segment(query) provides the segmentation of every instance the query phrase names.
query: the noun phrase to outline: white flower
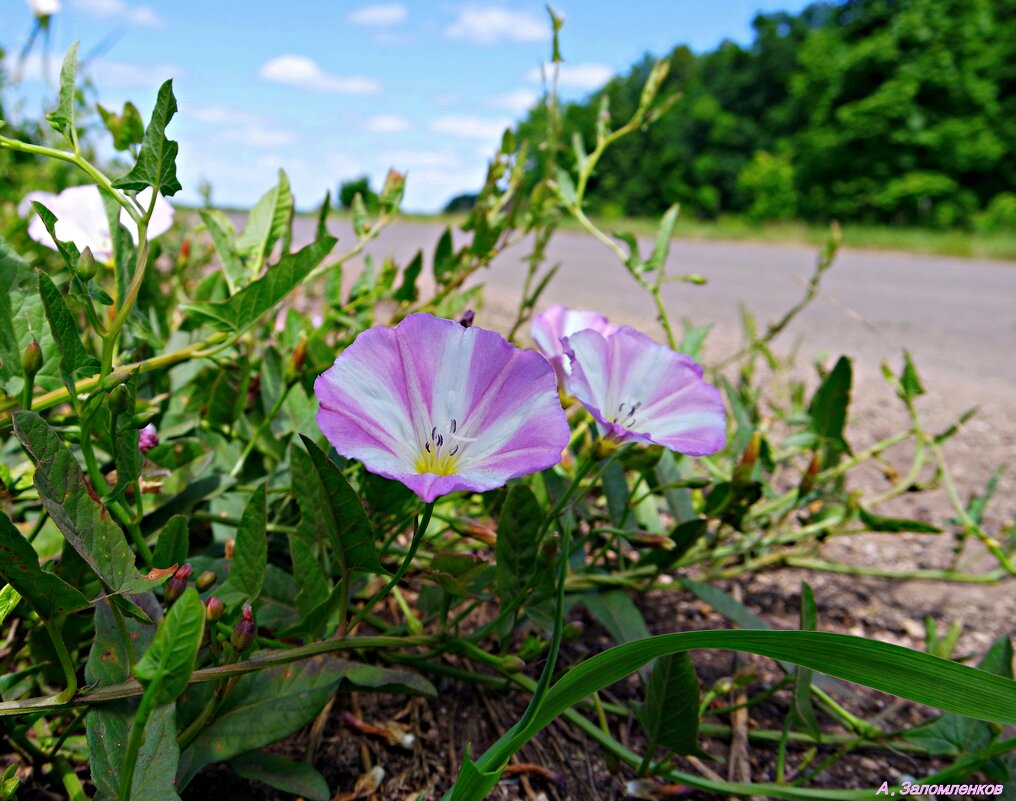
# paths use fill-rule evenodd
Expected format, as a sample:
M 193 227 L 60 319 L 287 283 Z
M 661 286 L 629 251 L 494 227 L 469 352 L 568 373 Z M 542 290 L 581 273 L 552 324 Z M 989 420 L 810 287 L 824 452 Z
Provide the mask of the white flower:
M 107 262 L 112 259 L 112 241 L 104 204 L 98 188 L 94 184 L 67 188 L 58 195 L 40 191 L 31 192 L 23 200 L 18 209 L 21 216 L 31 216 L 28 232 L 34 240 L 51 249 L 57 249 L 54 242 L 41 219 L 34 212 L 32 201 L 37 201 L 50 210 L 58 220 L 55 227 L 57 238 L 63 241 L 72 241 L 80 251 L 89 246 L 93 255 L 98 261 Z M 158 197 L 148 228 L 148 239 L 154 239 L 169 229 L 172 225 L 174 209 L 164 197 Z M 125 210 L 121 210 L 120 220 L 137 243 L 137 233 L 135 225 Z M 140 204 L 147 208 L 153 191 L 149 188 L 138 193 L 137 198 Z
M 59 12 L 61 8 L 61 0 L 27 0 L 29 8 L 36 17 L 41 18 L 45 18 L 53 15 Z

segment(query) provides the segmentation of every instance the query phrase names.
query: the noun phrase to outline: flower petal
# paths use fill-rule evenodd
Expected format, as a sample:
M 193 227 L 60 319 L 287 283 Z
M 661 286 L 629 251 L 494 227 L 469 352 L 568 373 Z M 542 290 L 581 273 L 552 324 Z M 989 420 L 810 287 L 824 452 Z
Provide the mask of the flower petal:
M 531 324 L 531 335 L 538 348 L 554 366 L 559 382 L 563 385 L 570 370 L 561 339 L 581 330 L 590 329 L 597 331 L 607 337 L 618 328 L 611 324 L 607 317 L 597 312 L 571 309 L 560 304 L 556 304 L 534 317 Z
M 361 460 L 367 469 L 406 484 L 425 501 L 456 490 L 487 490 L 503 485 L 508 479 L 542 470 L 558 462 L 570 436 L 567 421 L 559 403 L 554 376 L 546 360 L 536 353 L 517 350 L 494 332 L 422 314 L 408 316 L 394 328 L 373 328 L 361 334 L 336 360 L 335 364 L 317 379 L 314 390 L 321 403 L 317 421 L 326 437 L 341 455 Z M 421 461 L 430 468 L 455 470 L 449 475 L 420 471 Z
M 566 350 L 571 354 L 572 368 L 567 387 L 586 407 L 598 422 L 604 435 L 625 442 L 653 442 L 689 455 L 712 454 L 724 446 L 726 435 L 726 423 L 721 394 L 717 389 L 702 380 L 702 367 L 686 356 L 671 350 L 625 326 L 607 338 L 591 330 L 581 331 L 565 339 Z

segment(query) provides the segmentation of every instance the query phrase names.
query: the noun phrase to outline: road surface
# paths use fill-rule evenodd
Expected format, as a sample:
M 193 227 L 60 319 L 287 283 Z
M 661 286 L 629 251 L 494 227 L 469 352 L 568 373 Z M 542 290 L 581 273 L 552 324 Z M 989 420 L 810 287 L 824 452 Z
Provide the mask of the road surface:
M 884 359 L 897 366 L 903 348 L 910 350 L 926 378 L 948 394 L 948 387 L 962 387 L 963 400 L 976 396 L 1000 399 L 1016 390 L 1016 263 L 946 258 L 890 252 L 844 250 L 824 279 L 819 297 L 780 338 L 779 344 L 788 352 L 799 340 L 802 363 L 820 355 L 852 354 L 862 374 L 875 375 Z M 672 320 L 715 324 L 707 344 L 707 359 L 713 361 L 736 349 L 740 332 L 740 307 L 750 309 L 761 325 L 779 318 L 802 294 L 816 261 L 816 249 L 797 245 L 675 241 L 667 263 L 668 274 L 697 273 L 708 279 L 705 287 L 678 282 L 666 286 L 664 296 Z M 632 324 L 652 335 L 660 334 L 650 298 L 634 283 L 612 253 L 585 233 L 559 232 L 549 251 L 549 262 L 563 265 L 542 299 L 541 308 L 554 302 L 601 311 L 617 321 Z M 514 308 L 523 282 L 527 242 L 511 248 L 476 278 L 487 286 L 487 306 Z M 367 251 L 377 258 L 391 256 L 404 265 L 420 247 L 429 261 L 441 229 L 424 224 L 402 223 L 389 227 Z M 341 238 L 337 253 L 354 238 L 345 222 L 332 221 L 332 231 Z M 298 219 L 297 241 L 306 241 L 313 231 L 311 219 Z M 642 242 L 643 252 L 649 252 L 652 243 Z

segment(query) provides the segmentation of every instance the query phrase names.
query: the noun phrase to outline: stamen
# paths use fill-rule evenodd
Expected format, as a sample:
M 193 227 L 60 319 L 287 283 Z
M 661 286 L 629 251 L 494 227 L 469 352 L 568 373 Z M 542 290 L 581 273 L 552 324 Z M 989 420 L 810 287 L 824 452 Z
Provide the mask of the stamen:
M 436 438 L 436 444 L 439 448 L 443 446 L 443 442 L 444 442 L 443 436 L 439 434 Z
M 457 445 L 449 452 L 449 456 L 454 456 L 458 453 L 459 449 L 459 445 Z
M 437 435 L 437 430 L 436 426 L 432 428 L 431 436 L 431 440 L 432 440 L 436 439 Z
M 426 442 L 424 447 L 429 454 L 431 452 L 430 441 Z
M 457 423 L 455 418 L 452 418 L 450 422 L 450 429 L 451 433 L 455 434 L 457 427 Z

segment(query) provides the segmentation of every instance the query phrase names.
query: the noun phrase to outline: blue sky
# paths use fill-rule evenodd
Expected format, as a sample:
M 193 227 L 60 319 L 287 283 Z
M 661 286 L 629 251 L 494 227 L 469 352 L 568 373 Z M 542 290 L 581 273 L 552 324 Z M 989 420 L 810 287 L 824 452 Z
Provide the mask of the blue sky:
M 502 129 L 520 117 L 540 93 L 540 66 L 549 54 L 549 28 L 542 3 L 517 0 L 296 1 L 238 0 L 61 0 L 61 10 L 51 18 L 52 76 L 67 45 L 78 39 L 100 102 L 110 107 L 131 98 L 147 116 L 158 84 L 172 76 L 180 110 L 168 132 L 180 142 L 181 199 L 196 202 L 199 180 L 210 181 L 215 202 L 247 206 L 273 184 L 278 167 L 287 170 L 300 207 L 312 207 L 342 180 L 368 173 L 377 186 L 390 166 L 408 172 L 406 210 L 438 211 L 452 195 L 477 189 Z M 583 97 L 649 52 L 660 56 L 681 42 L 703 51 L 726 39 L 750 42 L 752 17 L 760 10 L 799 10 L 806 2 L 754 0 L 562 0 L 554 7 L 565 15 L 561 93 L 567 99 Z M 38 44 L 14 91 L 22 99 L 17 113 L 34 114 L 51 105 L 54 90 L 44 82 Z M 34 23 L 28 4 L 5 0 L 0 15 L 0 46 L 18 53 Z

